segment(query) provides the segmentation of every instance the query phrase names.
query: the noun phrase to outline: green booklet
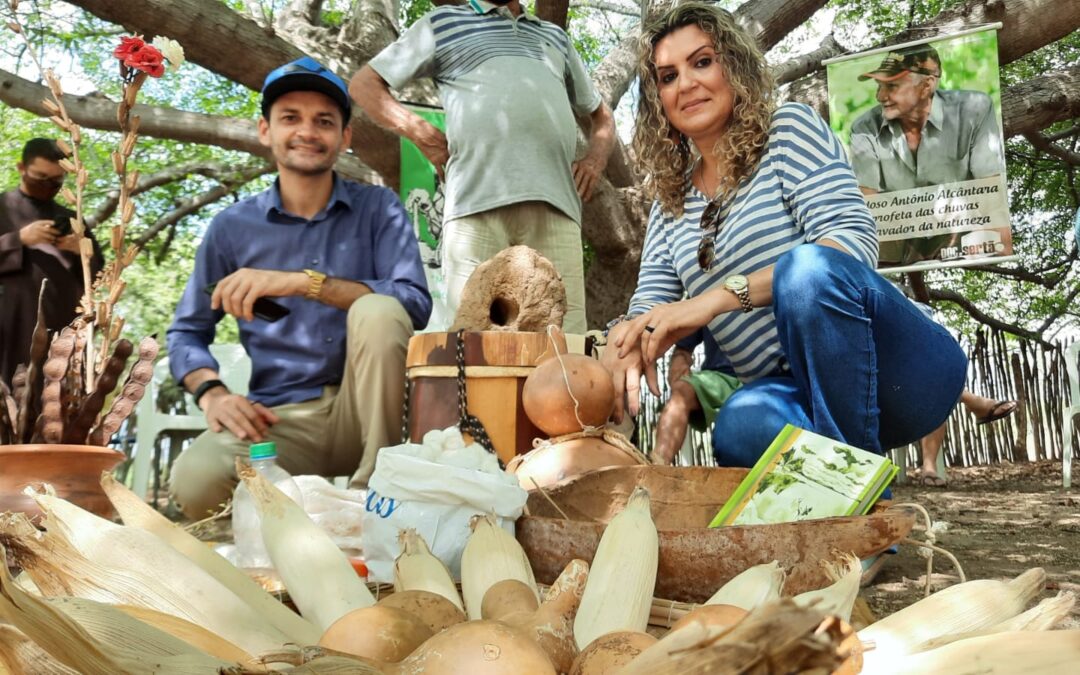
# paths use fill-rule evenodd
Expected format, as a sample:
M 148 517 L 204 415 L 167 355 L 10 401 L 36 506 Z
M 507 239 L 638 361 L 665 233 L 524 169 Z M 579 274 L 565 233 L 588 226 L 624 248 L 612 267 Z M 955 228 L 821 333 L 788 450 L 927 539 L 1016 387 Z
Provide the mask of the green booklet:
M 710 526 L 765 524 L 841 516 L 861 515 L 866 513 L 893 479 L 900 469 L 887 458 L 787 424 L 711 522 Z

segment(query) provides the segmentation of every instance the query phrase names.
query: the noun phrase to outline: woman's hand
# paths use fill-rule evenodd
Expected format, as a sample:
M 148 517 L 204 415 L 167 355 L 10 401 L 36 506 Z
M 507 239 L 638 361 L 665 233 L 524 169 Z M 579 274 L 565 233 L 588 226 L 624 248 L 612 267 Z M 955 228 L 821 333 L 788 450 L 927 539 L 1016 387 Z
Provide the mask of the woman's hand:
M 638 350 L 648 385 L 653 394 L 659 396 L 659 391 L 655 363 L 674 343 L 704 326 L 723 310 L 719 294 L 725 291 L 709 291 L 699 296 L 678 302 L 658 305 L 649 311 L 619 326 L 626 326 L 613 341 L 609 336 L 609 344 L 617 349 L 619 358 L 629 354 L 631 350 Z
M 615 392 L 615 406 L 611 419 L 617 424 L 623 420 L 624 410 L 628 404 L 630 416 L 637 416 L 640 402 L 640 382 L 642 371 L 642 359 L 640 349 L 636 344 L 625 351 L 616 347 L 615 342 L 620 341 L 623 333 L 629 329 L 630 321 L 624 321 L 609 329 L 608 344 L 601 356 L 601 363 L 612 373 Z

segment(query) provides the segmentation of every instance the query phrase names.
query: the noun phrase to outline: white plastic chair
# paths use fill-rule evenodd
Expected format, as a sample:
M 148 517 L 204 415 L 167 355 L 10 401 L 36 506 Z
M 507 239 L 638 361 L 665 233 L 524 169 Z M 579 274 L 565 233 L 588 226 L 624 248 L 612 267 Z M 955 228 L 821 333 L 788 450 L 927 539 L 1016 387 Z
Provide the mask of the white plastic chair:
M 1071 488 L 1071 467 L 1073 447 L 1074 417 L 1080 410 L 1080 374 L 1078 374 L 1078 356 L 1080 356 L 1080 340 L 1070 345 L 1065 354 L 1065 361 L 1070 383 L 1070 406 L 1064 407 L 1063 416 L 1063 441 L 1062 450 L 1063 472 L 1063 488 Z
M 170 376 L 168 358 L 164 357 L 155 364 L 153 377 L 137 407 L 136 443 L 133 459 L 131 490 L 145 499 L 150 482 L 155 441 L 158 435 L 166 431 L 201 431 L 208 427 L 201 410 L 194 404 L 190 394 L 185 393 L 187 408 L 192 414 L 181 415 L 158 412 L 156 401 L 161 386 Z M 211 353 L 219 363 L 220 378 L 232 392 L 246 395 L 251 372 L 251 361 L 240 344 L 222 344 L 210 346 Z

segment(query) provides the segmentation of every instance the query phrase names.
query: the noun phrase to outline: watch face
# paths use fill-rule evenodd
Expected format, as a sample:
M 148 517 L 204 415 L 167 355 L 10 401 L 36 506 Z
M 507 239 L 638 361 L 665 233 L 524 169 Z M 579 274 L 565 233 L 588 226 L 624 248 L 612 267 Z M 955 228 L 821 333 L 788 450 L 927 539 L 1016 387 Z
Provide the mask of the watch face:
M 734 275 L 725 279 L 724 284 L 725 288 L 737 292 L 747 288 L 748 285 L 748 281 L 746 277 L 742 275 Z

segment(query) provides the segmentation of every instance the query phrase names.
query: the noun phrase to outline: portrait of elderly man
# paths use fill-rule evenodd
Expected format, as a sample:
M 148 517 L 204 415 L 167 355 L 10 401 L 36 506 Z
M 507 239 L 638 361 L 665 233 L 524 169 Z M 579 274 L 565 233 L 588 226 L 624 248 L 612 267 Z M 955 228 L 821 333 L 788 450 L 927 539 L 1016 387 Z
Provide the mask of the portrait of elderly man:
M 879 104 L 863 114 L 853 123 L 851 135 L 851 160 L 860 188 L 866 195 L 984 178 L 1003 173 L 1003 143 L 992 100 L 985 92 L 939 89 L 943 72 L 941 59 L 937 51 L 929 45 L 920 45 L 900 51 L 888 53 L 877 68 L 858 77 L 859 81 L 874 80 L 877 86 L 876 100 Z M 951 242 L 954 235 L 946 234 L 921 239 L 882 243 L 881 262 L 910 262 L 934 257 L 941 248 Z

